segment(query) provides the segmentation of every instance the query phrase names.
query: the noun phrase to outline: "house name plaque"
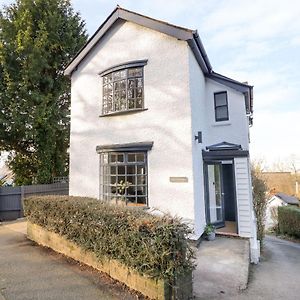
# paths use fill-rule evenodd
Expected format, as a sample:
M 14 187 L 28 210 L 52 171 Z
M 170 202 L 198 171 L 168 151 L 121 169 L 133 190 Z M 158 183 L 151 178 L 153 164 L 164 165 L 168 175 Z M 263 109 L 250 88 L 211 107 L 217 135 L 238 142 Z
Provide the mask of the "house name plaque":
M 171 177 L 169 178 L 170 182 L 175 183 L 184 183 L 188 182 L 188 177 Z

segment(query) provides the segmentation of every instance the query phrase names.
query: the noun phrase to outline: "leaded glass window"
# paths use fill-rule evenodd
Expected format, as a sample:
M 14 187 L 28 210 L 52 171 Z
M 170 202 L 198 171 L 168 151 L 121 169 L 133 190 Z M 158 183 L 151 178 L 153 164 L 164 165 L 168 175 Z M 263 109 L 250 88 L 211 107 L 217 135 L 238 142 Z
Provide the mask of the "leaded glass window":
M 128 205 L 147 205 L 148 194 L 147 189 L 148 184 L 147 163 L 147 152 L 109 152 L 100 154 L 100 196 L 102 200 L 122 200 Z
M 133 67 L 112 72 L 103 76 L 103 115 L 118 112 L 140 109 L 144 108 L 144 94 L 143 71 L 143 67 Z

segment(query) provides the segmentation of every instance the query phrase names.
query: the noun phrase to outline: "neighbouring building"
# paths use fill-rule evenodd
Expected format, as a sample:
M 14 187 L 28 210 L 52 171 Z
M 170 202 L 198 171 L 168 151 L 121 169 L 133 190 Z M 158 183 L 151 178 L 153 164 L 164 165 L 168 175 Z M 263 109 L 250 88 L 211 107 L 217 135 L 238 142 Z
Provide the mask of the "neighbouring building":
M 11 171 L 4 163 L 1 167 L 0 165 L 0 182 L 2 186 L 9 186 L 13 185 L 14 179 L 14 175 L 13 171 Z
M 259 247 L 256 237 L 256 224 L 252 204 L 252 194 L 249 161 L 249 127 L 252 123 L 253 89 L 250 85 L 229 78 L 213 71 L 197 31 L 184 28 L 151 18 L 117 7 L 108 17 L 66 68 L 65 74 L 71 77 L 71 127 L 70 150 L 70 195 L 95 197 L 107 201 L 124 201 L 127 205 L 158 210 L 179 216 L 192 224 L 195 234 L 193 238 L 198 239 L 202 234 L 207 223 L 214 224 L 223 232 L 250 239 L 252 261 L 256 262 L 259 255 Z
M 297 197 L 288 195 L 284 193 L 276 193 L 270 197 L 267 202 L 266 215 L 265 227 L 267 231 L 268 230 L 274 228 L 278 223 L 278 207 L 280 206 L 284 206 L 291 205 L 298 206 L 300 205 L 300 201 Z

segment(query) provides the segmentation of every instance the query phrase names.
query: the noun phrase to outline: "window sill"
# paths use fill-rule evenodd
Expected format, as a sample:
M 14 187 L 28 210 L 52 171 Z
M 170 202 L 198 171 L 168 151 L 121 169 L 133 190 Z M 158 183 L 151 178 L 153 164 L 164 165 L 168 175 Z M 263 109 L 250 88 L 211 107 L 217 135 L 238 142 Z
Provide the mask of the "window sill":
M 231 122 L 229 121 L 218 121 L 220 122 L 216 122 L 211 125 L 214 127 L 223 126 L 227 126 L 231 125 Z
M 133 114 L 141 112 L 148 110 L 148 108 L 142 108 L 140 109 L 135 109 L 123 111 L 114 112 L 106 114 L 103 114 L 98 117 L 106 117 L 117 116 L 127 114 Z
M 121 202 L 121 204 L 119 203 L 113 203 L 113 205 L 129 208 L 135 209 L 148 210 L 149 208 L 150 207 L 146 205 L 148 204 L 144 204 L 128 203 L 126 204 L 125 202 Z
M 132 207 L 137 208 L 146 209 L 149 207 L 145 204 L 139 204 L 131 203 L 127 203 L 126 207 Z

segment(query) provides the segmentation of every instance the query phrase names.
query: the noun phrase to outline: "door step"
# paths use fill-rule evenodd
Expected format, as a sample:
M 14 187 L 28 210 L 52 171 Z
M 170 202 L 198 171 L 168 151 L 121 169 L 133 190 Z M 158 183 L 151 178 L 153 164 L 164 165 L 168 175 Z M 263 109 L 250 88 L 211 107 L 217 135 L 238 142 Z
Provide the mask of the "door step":
M 224 232 L 220 232 L 216 231 L 216 235 L 221 236 L 227 236 L 234 237 L 238 237 L 240 236 L 236 233 Z

